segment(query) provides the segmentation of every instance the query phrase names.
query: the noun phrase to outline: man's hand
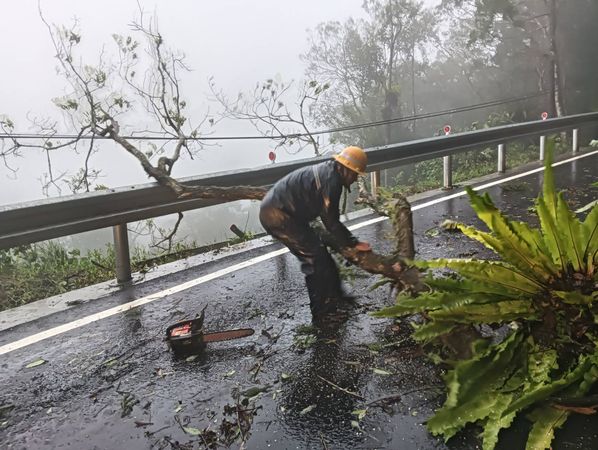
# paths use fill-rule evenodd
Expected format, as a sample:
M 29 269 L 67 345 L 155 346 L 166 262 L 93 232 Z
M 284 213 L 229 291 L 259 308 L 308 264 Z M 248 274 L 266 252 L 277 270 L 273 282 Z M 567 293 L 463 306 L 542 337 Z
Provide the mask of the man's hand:
M 366 242 L 362 242 L 360 241 L 355 245 L 355 249 L 359 251 L 366 252 L 368 252 L 372 250 L 370 244 Z

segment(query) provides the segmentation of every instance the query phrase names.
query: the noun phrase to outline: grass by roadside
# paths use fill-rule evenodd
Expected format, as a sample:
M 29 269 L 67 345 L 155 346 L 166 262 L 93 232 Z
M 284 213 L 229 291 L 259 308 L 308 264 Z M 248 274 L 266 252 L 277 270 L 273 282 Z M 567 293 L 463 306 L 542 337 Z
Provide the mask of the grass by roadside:
M 0 311 L 20 306 L 41 299 L 64 293 L 69 291 L 114 279 L 115 256 L 114 247 L 109 245 L 102 249 L 96 249 L 82 255 L 78 249 L 70 249 L 56 241 L 48 241 L 0 251 Z M 131 256 L 132 271 L 144 273 L 156 266 L 225 247 L 256 237 L 248 233 L 247 239 L 236 237 L 225 242 L 198 247 L 194 242 L 177 242 L 169 253 L 163 254 L 152 253 L 148 248 L 133 248 Z
M 399 192 L 405 195 L 410 195 L 442 187 L 443 181 L 443 163 L 442 158 L 428 160 L 415 164 L 411 173 L 400 172 L 395 178 L 392 185 L 387 188 L 394 192 Z M 458 184 L 468 180 L 495 173 L 497 169 L 497 149 L 494 147 L 481 150 L 471 150 L 453 156 L 452 167 L 454 184 Z M 507 169 L 512 169 L 539 159 L 539 147 L 535 145 L 526 145 L 522 143 L 517 143 L 506 146 L 506 155 Z M 569 151 L 568 146 L 556 143 L 555 155 L 559 155 Z

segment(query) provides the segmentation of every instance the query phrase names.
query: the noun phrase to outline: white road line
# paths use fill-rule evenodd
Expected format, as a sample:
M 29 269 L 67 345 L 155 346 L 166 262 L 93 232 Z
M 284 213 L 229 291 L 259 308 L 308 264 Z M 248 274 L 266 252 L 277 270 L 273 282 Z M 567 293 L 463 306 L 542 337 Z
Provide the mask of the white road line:
M 270 259 L 288 252 L 286 248 L 271 252 L 197 278 L 184 283 L 135 300 L 82 318 L 44 331 L 13 342 L 0 347 L 0 355 L 8 353 L 94 322 L 132 309 L 161 299 L 168 296 L 191 288 Z M 544 167 L 541 167 L 516 175 L 475 187 L 474 190 L 481 190 L 532 174 L 543 171 Z M 465 195 L 465 190 L 454 194 L 436 199 L 413 206 L 412 210 L 419 210 L 452 199 Z M 358 229 L 386 220 L 386 217 L 379 217 L 348 227 L 352 230 Z M 598 150 L 554 163 L 554 167 L 597 154 Z

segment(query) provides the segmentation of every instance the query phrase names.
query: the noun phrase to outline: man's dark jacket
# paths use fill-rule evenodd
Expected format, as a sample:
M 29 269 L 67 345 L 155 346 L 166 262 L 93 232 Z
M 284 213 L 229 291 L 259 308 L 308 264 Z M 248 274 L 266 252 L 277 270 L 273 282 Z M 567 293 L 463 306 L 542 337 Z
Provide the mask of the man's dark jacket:
M 336 161 L 332 160 L 295 170 L 278 181 L 269 191 L 263 199 L 262 204 L 280 209 L 301 223 L 307 224 L 319 216 L 327 229 L 338 238 L 342 246 L 354 246 L 358 241 L 345 226 L 339 221 L 339 204 L 343 186 L 341 174 L 337 170 Z

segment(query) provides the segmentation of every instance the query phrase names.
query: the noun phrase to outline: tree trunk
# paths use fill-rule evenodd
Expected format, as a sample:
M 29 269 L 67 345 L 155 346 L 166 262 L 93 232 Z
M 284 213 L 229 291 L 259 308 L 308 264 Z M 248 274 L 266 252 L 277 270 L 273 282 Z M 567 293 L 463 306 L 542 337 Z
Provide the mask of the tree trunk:
M 562 88 L 563 84 L 562 75 L 557 39 L 557 7 L 556 0 L 550 0 L 550 31 L 551 59 L 551 75 L 552 79 L 551 86 L 552 108 L 553 117 L 560 117 L 564 115 L 565 111 L 563 103 Z

